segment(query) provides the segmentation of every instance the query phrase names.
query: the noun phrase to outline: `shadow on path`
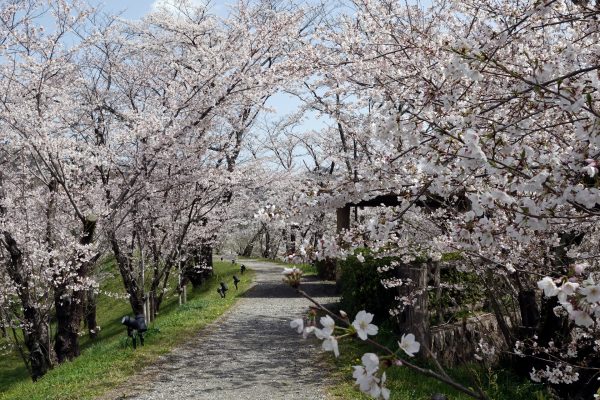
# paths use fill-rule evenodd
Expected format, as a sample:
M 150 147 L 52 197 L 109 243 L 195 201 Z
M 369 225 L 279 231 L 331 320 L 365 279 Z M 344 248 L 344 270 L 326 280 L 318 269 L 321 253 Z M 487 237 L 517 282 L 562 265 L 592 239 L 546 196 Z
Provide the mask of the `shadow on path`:
M 310 303 L 297 295 L 293 289 L 282 283 L 281 266 L 258 262 L 244 262 L 256 272 L 255 284 L 226 315 L 204 329 L 196 338 L 165 356 L 129 381 L 146 383 L 136 385 L 134 394 L 127 386 L 117 390 L 102 399 L 247 399 L 252 400 L 289 399 L 325 399 L 324 388 L 327 384 L 328 368 L 321 360 L 319 343 L 314 339 L 305 340 L 289 327 L 289 320 L 304 315 Z M 302 286 L 310 295 L 325 303 L 336 302 L 334 284 L 310 279 Z

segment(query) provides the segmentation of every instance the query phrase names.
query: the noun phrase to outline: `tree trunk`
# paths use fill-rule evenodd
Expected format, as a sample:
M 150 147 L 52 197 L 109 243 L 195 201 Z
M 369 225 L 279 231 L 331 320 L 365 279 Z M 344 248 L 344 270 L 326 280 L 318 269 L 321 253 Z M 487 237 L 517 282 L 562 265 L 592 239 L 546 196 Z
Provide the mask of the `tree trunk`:
M 291 230 L 290 239 L 291 252 L 294 254 L 296 253 L 296 227 L 292 226 Z
M 514 338 L 510 329 L 504 317 L 505 315 L 502 310 L 501 306 L 498 300 L 500 297 L 493 289 L 493 285 L 490 284 L 490 282 L 494 282 L 494 277 L 491 271 L 487 271 L 485 285 L 485 292 L 490 305 L 497 321 L 499 327 L 504 339 L 506 346 L 511 349 L 514 348 Z
M 76 313 L 76 304 L 74 304 L 74 295 L 72 298 L 65 285 L 55 290 L 55 304 L 57 327 L 54 346 L 57 357 L 59 363 L 73 359 L 79 355 L 80 351 L 78 341 L 79 324 L 75 324 L 74 314 Z
M 34 381 L 45 375 L 52 365 L 52 357 L 51 350 L 49 346 L 49 337 L 48 326 L 43 316 L 40 311 L 36 306 L 36 301 L 30 297 L 29 284 L 23 273 L 23 265 L 22 254 L 16 242 L 10 233 L 3 232 L 5 248 L 11 256 L 8 264 L 7 273 L 16 285 L 17 289 L 17 293 L 23 309 L 23 318 L 27 329 L 23 329 L 24 342 L 28 352 L 28 363 L 31 376 Z
M 254 247 L 254 240 L 249 242 L 248 242 L 244 248 L 241 255 L 244 257 L 251 257 Z
M 285 249 L 285 254 L 286 256 L 292 254 L 291 250 L 290 239 L 288 232 L 284 227 L 281 231 L 282 236 L 284 241 Z
M 270 234 L 268 230 L 269 229 L 265 229 L 265 239 L 264 248 L 262 254 L 263 258 L 270 258 L 271 254 L 271 247 Z
M 90 338 L 94 339 L 98 337 L 97 310 L 97 298 L 95 293 L 93 289 L 88 289 L 86 293 L 85 321 L 86 327 L 87 327 Z
M 441 275 L 441 266 L 439 262 L 437 262 L 434 267 L 433 274 L 435 295 L 434 298 L 435 298 L 436 308 L 435 312 L 437 323 L 443 323 L 443 313 L 441 300 L 442 296 Z
M 350 227 L 350 207 L 351 206 L 347 205 L 342 208 L 338 208 L 336 211 L 336 216 L 337 224 L 336 233 L 340 233 L 344 230 L 348 230 Z
M 537 303 L 535 291 L 533 290 L 521 290 L 518 294 L 518 299 L 521 316 L 522 326 L 527 329 L 531 329 L 533 331 L 537 326 L 539 322 L 540 318 L 540 314 Z
M 48 372 L 52 365 L 49 345 L 50 339 L 49 337 L 48 326 L 36 308 L 28 304 L 24 309 L 25 321 L 30 324 L 30 329 L 23 331 L 25 344 L 29 352 L 29 364 L 32 380 L 36 381 Z
M 77 288 L 72 290 L 68 284 L 63 284 L 55 289 L 55 304 L 57 324 L 55 343 L 55 349 L 57 357 L 59 363 L 73 359 L 80 355 L 79 341 L 79 333 L 84 315 L 84 307 L 86 300 L 88 289 Z M 88 245 L 92 242 L 95 230 L 97 219 L 93 216 L 88 216 L 83 222 L 83 235 L 80 241 L 81 245 Z M 85 260 L 83 255 L 78 255 L 76 263 L 80 264 L 76 271 L 76 281 L 70 283 L 79 284 L 89 275 L 90 265 L 96 262 L 97 257 L 91 260 Z
M 191 282 L 194 288 L 197 288 L 201 286 L 211 274 L 213 269 L 213 250 L 211 244 L 202 244 L 199 249 L 196 250 L 192 258 L 192 262 L 187 264 L 184 273 L 184 277 Z
M 131 258 L 122 253 L 114 232 L 110 232 L 109 235 L 112 249 L 126 290 L 129 295 L 129 301 L 134 315 L 144 314 L 144 304 L 143 293 L 140 289 L 134 275 L 134 272 L 132 267 Z
M 28 281 L 23 270 L 23 260 L 22 253 L 17 243 L 10 233 L 6 231 L 0 231 L 0 234 L 5 238 L 2 242 L 9 255 L 6 272 L 17 288 L 17 294 L 23 310 L 24 325 L 28 329 L 23 329 L 23 333 L 25 345 L 29 353 L 24 359 L 30 373 L 32 380 L 35 381 L 47 373 L 52 366 L 52 358 L 48 328 L 46 321 L 40 310 L 36 306 L 36 300 L 31 298 Z M 3 179 L 2 172 L 0 169 L 0 200 L 4 198 Z M 0 201 L 0 218 L 7 212 Z M 13 333 L 17 333 L 13 327 Z
M 9 324 L 9 319 L 6 314 L 4 308 L 3 310 L 0 306 L 0 337 L 4 338 L 8 337 L 8 333 L 6 329 Z
M 168 262 L 164 269 L 164 274 L 162 278 L 162 287 L 160 290 L 159 287 L 161 282 L 161 278 L 159 277 L 153 280 L 151 287 L 150 293 L 147 294 L 150 299 L 150 304 L 152 319 L 154 319 L 159 310 L 165 295 L 169 282 L 169 278 L 172 270 L 175 268 Z M 179 290 L 182 290 L 182 287 L 186 285 L 188 280 L 184 275 L 181 280 Z M 184 265 L 182 261 L 179 261 L 180 264 L 177 270 L 182 272 L 182 276 L 185 271 L 186 266 Z
M 412 265 L 401 265 L 398 269 L 399 278 L 403 280 L 409 279 L 413 282 L 409 285 L 403 285 L 399 287 L 400 296 L 410 296 L 415 293 L 412 306 L 408 304 L 400 315 L 399 319 L 400 329 L 414 334 L 418 341 L 430 347 L 430 338 L 427 285 L 428 271 L 428 265 L 423 263 Z
M 246 245 L 242 253 L 242 256 L 247 257 L 251 257 L 255 243 L 258 239 L 263 233 L 266 227 L 262 226 Z
M 72 319 L 74 311 L 75 295 L 74 291 L 70 288 L 76 281 L 78 274 L 75 279 L 69 278 L 70 273 L 76 271 L 67 271 L 68 275 L 64 274 L 56 276 L 56 280 L 61 283 L 54 288 L 54 300 L 57 325 L 54 348 L 59 363 L 72 359 L 79 355 L 78 337 L 79 325 L 74 325 Z M 56 246 L 53 232 L 55 220 L 56 202 L 54 197 L 58 184 L 57 180 L 52 180 L 49 185 L 50 197 L 47 209 L 47 227 L 46 240 L 50 251 Z M 51 258 L 50 262 L 52 265 L 53 261 Z
M 350 207 L 351 206 L 347 205 L 342 208 L 338 208 L 336 211 L 336 231 L 339 236 L 344 230 L 350 229 Z M 342 268 L 336 265 L 335 274 L 336 285 L 338 289 L 341 287 L 342 277 Z

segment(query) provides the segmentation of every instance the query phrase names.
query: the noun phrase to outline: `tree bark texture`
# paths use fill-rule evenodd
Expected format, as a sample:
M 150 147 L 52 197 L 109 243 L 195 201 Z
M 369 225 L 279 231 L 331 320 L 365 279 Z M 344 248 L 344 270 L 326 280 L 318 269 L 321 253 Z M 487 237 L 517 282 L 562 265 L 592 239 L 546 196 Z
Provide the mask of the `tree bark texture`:
M 88 289 L 79 288 L 74 290 L 69 288 L 69 284 L 65 283 L 58 286 L 55 290 L 55 305 L 57 324 L 55 342 L 55 349 L 57 357 L 59 363 L 73 359 L 80 355 L 79 340 L 79 332 L 84 318 Z M 96 225 L 96 218 L 90 217 L 83 220 L 83 233 L 80 243 L 83 245 L 88 245 L 92 243 Z M 88 276 L 91 268 L 96 259 L 90 260 L 85 260 L 83 255 L 77 255 L 77 264 L 79 265 L 76 272 L 76 279 L 82 280 Z M 95 317 L 95 310 L 93 313 Z
M 23 330 L 24 342 L 29 353 L 27 361 L 28 361 L 31 378 L 35 381 L 47 373 L 52 366 L 52 358 L 51 349 L 49 346 L 49 335 L 47 322 L 41 312 L 35 305 L 35 299 L 30 296 L 29 285 L 24 273 L 22 254 L 14 238 L 7 232 L 3 232 L 5 246 L 10 256 L 7 272 L 18 288 L 17 292 L 23 309 L 23 318 L 27 328 Z
M 424 263 L 418 264 L 406 264 L 402 265 L 397 268 L 398 277 L 403 280 L 409 279 L 413 282 L 409 285 L 403 285 L 399 287 L 399 296 L 411 296 L 414 294 L 412 305 L 407 305 L 399 316 L 399 324 L 401 330 L 413 333 L 418 341 L 425 344 L 430 347 L 429 311 L 427 306 L 429 305 L 427 288 L 428 278 L 428 265 Z
M 110 232 L 110 241 L 113 252 L 126 290 L 129 295 L 129 301 L 134 315 L 143 314 L 144 312 L 144 304 L 143 293 L 136 280 L 133 269 L 133 265 L 129 256 L 123 253 L 117 240 L 114 232 Z

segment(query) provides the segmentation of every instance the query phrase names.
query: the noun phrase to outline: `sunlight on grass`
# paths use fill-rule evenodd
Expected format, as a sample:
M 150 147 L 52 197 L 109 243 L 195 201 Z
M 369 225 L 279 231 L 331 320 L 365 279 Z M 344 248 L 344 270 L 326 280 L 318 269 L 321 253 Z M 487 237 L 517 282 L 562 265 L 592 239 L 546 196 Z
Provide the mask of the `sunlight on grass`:
M 464 385 L 472 388 L 475 380 L 480 382 L 483 388 L 492 400 L 544 400 L 551 399 L 544 392 L 543 387 L 517 377 L 505 370 L 500 369 L 489 371 L 476 365 L 468 365 L 447 370 L 448 374 Z M 405 368 L 392 367 L 386 370 L 387 380 L 385 386 L 391 390 L 391 400 L 430 400 L 435 393 L 445 394 L 449 400 L 466 400 L 472 398 L 451 388 L 445 384 Z M 361 365 L 360 357 L 365 353 L 374 351 L 369 346 L 358 342 L 345 340 L 340 343 L 340 358 L 330 361 L 336 365 L 335 385 L 329 388 L 329 394 L 332 399 L 355 400 L 369 399 L 371 398 L 361 393 L 355 385 L 352 376 L 352 365 Z
M 101 296 L 98 305 L 98 322 L 102 328 L 98 339 L 92 341 L 87 336 L 81 339 L 82 355 L 72 362 L 65 363 L 49 372 L 46 376 L 36 383 L 30 381 L 23 363 L 16 354 L 0 360 L 0 400 L 43 399 L 59 399 L 64 400 L 91 399 L 125 382 L 130 376 L 172 349 L 188 340 L 192 339 L 199 330 L 215 320 L 234 304 L 237 300 L 250 286 L 253 275 L 252 270 L 242 276 L 238 274 L 239 266 L 224 262 L 215 262 L 215 276 L 201 288 L 195 291 L 190 291 L 187 303 L 182 306 L 178 306 L 178 296 L 172 293 L 167 297 L 159 315 L 150 325 L 146 338 L 145 346 L 134 351 L 127 343 L 125 329 L 120 322 L 123 315 L 132 314 L 128 301 Z M 105 265 L 107 275 L 111 274 L 101 286 L 102 290 L 114 293 L 123 291 L 119 275 L 114 272 L 114 267 Z M 222 300 L 216 290 L 220 279 L 229 282 L 235 273 L 241 278 L 239 291 L 230 290 L 226 298 Z
M 306 263 L 295 264 L 291 263 L 287 263 L 283 261 L 278 259 L 256 258 L 252 258 L 240 257 L 238 262 L 243 263 L 244 260 L 262 262 L 266 262 L 279 265 L 283 267 L 291 268 L 296 267 L 303 271 L 303 276 L 317 276 L 317 269 L 314 264 Z

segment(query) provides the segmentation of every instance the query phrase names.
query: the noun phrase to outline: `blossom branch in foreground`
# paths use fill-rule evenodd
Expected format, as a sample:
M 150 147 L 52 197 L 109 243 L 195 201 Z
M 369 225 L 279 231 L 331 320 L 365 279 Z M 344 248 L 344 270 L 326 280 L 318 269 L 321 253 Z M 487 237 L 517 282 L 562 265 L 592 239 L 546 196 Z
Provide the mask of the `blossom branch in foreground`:
M 403 366 L 427 376 L 434 378 L 475 399 L 488 400 L 487 395 L 482 391 L 477 392 L 468 388 L 453 380 L 446 374 L 437 373 L 429 369 L 420 367 L 399 356 L 397 352 L 401 349 L 410 357 L 419 351 L 420 347 L 413 334 L 404 334 L 399 344 L 399 350 L 395 351 L 384 345 L 366 336 L 372 332 L 377 333 L 377 326 L 370 324 L 373 316 L 365 311 L 358 312 L 355 320 L 352 324 L 347 317 L 343 318 L 334 313 L 298 287 L 295 287 L 298 294 L 307 299 L 327 315 L 321 318 L 322 329 L 310 326 L 299 329 L 303 322 L 300 318 L 291 322 L 291 326 L 299 332 L 303 332 L 305 336 L 314 331 L 316 336 L 320 339 L 324 339 L 323 348 L 327 352 L 333 350 L 337 357 L 339 353 L 337 339 L 349 336 L 357 336 L 366 341 L 384 353 L 384 359 L 389 361 L 388 365 Z M 376 374 L 379 370 L 379 357 L 372 353 L 366 353 L 362 358 L 363 366 L 355 366 L 353 375 L 361 391 L 370 395 L 375 398 L 389 399 L 389 389 L 383 387 L 386 379 L 385 371 L 379 378 Z M 344 333 L 337 338 L 332 334 L 336 329 Z M 335 344 L 335 349 L 331 348 L 332 337 Z M 341 326 L 334 326 L 335 321 L 339 322 Z

